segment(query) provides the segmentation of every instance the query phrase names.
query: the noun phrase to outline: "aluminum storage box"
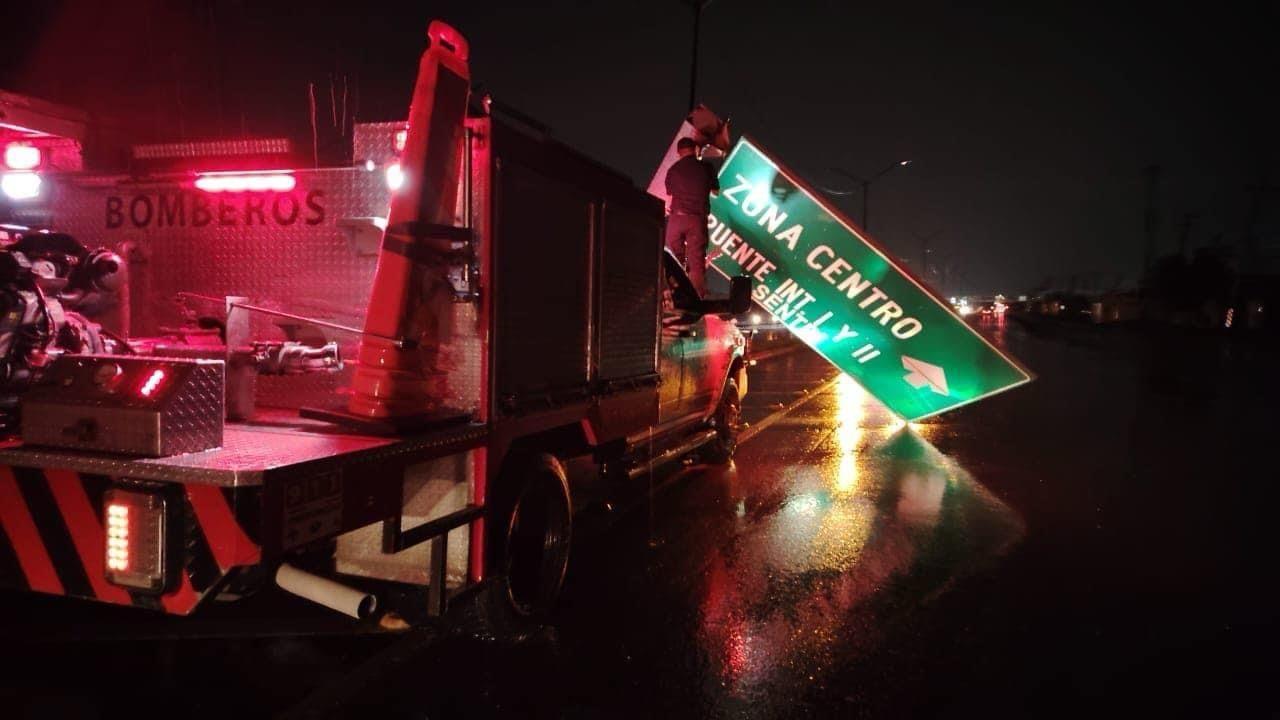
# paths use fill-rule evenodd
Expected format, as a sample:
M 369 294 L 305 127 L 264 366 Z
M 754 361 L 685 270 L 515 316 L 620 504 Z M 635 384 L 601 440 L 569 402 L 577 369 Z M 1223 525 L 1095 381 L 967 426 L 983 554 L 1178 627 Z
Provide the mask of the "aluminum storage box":
M 134 356 L 94 356 L 66 355 L 54 361 L 39 384 L 30 390 L 22 402 L 22 438 L 28 444 L 156 457 L 161 457 L 212 449 L 222 445 L 224 424 L 224 362 L 220 360 L 196 360 Z

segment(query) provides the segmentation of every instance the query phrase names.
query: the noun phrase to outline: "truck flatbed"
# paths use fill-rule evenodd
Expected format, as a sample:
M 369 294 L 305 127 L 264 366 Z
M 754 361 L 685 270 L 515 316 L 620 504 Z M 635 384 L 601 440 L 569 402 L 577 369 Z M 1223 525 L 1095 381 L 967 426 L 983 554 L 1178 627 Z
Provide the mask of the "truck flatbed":
M 158 458 L 143 458 L 99 452 L 25 445 L 18 439 L 0 442 L 0 465 L 39 468 L 58 468 L 81 473 L 160 481 L 207 484 L 223 487 L 263 486 L 270 477 L 325 472 L 353 464 L 388 460 L 398 456 L 413 456 L 409 463 L 477 446 L 488 434 L 485 425 L 464 422 L 410 436 L 382 437 L 348 432 L 331 425 L 282 414 L 267 414 L 248 423 L 226 423 L 223 446 L 212 450 Z

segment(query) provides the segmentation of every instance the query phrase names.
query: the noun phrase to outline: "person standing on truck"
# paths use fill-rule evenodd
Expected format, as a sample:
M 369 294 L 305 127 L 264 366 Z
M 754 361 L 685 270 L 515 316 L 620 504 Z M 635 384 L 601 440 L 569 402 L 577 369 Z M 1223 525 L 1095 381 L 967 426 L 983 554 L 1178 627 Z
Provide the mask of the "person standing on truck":
M 686 267 L 691 281 L 701 296 L 705 293 L 706 254 L 708 239 L 709 196 L 720 192 L 716 169 L 710 163 L 697 158 L 698 143 L 691 138 L 681 138 L 677 143 L 678 160 L 671 165 L 665 177 L 665 188 L 671 199 L 665 234 L 665 244 Z

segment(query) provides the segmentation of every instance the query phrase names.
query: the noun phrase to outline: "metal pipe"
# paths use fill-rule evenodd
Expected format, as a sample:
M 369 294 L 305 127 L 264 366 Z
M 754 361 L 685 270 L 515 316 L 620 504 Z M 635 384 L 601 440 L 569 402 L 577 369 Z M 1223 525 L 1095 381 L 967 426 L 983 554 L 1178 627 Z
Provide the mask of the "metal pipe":
M 308 317 L 285 312 L 239 302 L 227 302 L 226 306 L 228 310 L 237 308 L 272 316 L 295 320 L 306 323 L 362 336 L 369 336 L 388 341 L 398 348 L 410 347 L 413 343 L 402 338 L 394 338 L 370 333 L 361 329 Z M 178 297 L 188 297 L 215 302 L 224 302 L 223 299 L 187 292 L 177 292 Z
M 332 580 L 303 571 L 283 562 L 276 572 L 275 582 L 281 589 L 356 619 L 364 619 L 376 611 L 377 601 L 374 595 L 352 588 Z

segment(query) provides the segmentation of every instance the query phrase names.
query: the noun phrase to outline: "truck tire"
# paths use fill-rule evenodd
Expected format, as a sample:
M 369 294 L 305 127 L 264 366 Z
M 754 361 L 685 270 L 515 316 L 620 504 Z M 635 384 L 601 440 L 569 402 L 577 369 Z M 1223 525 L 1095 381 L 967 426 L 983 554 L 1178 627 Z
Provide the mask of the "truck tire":
M 720 401 L 709 422 L 712 428 L 717 431 L 716 437 L 704 446 L 701 454 L 704 461 L 716 464 L 728 463 L 733 457 L 737 446 L 737 439 L 740 425 L 741 403 L 735 379 L 728 379 Z
M 494 569 L 497 581 L 492 597 L 500 614 L 512 613 L 519 619 L 543 619 L 551 612 L 559 596 L 567 567 L 571 537 L 572 514 L 566 474 L 560 462 L 550 454 L 536 454 L 515 458 L 504 474 L 503 489 L 493 516 L 496 546 Z

